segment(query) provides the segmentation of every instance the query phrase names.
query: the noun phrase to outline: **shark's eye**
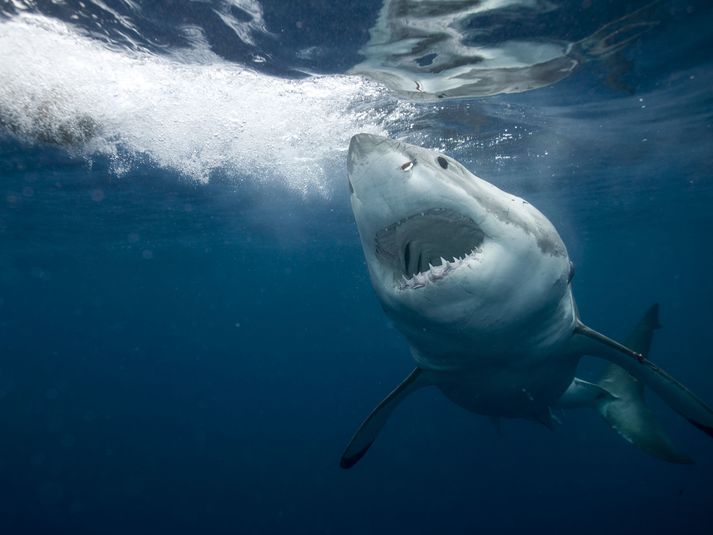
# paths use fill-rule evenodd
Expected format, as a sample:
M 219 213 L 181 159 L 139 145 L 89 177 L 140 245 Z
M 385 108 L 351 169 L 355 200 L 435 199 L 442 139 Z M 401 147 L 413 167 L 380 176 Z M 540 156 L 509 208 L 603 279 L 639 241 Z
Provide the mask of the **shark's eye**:
M 400 166 L 401 170 L 405 171 L 406 172 L 411 170 L 416 162 L 414 161 L 416 160 L 411 160 L 413 161 L 409 161 Z
M 446 169 L 448 168 L 448 161 L 444 158 L 440 156 L 437 159 L 437 161 L 441 168 Z

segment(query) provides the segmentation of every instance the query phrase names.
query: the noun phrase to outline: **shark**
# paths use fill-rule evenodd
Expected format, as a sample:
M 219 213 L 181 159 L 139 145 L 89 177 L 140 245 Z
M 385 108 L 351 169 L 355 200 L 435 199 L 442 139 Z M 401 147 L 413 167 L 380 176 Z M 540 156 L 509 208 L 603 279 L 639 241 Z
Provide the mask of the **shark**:
M 376 406 L 357 430 L 340 459 L 341 468 L 352 468 L 366 453 L 397 406 L 412 393 L 427 386 L 439 389 L 449 400 L 471 412 L 498 420 L 505 418 L 533 420 L 552 428 L 556 422 L 552 409 L 594 408 L 622 438 L 657 458 L 674 463 L 691 463 L 691 458 L 676 448 L 645 402 L 645 388 L 654 391 L 670 408 L 713 438 L 713 409 L 648 357 L 653 335 L 660 326 L 658 304 L 651 306 L 623 344 L 583 324 L 571 290 L 575 270 L 562 239 L 551 222 L 530 203 L 478 177 L 446 154 L 376 135 L 362 133 L 351 137 L 347 160 L 350 200 L 372 286 L 388 318 L 406 339 L 416 365 L 406 378 Z M 578 364 L 585 355 L 609 361 L 596 383 L 576 377 Z

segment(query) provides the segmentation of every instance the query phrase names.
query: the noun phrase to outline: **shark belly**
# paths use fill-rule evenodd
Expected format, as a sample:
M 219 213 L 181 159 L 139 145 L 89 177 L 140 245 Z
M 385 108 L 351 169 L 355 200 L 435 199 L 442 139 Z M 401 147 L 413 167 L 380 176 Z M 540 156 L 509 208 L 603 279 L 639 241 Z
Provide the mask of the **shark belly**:
M 472 331 L 465 327 L 441 326 L 440 330 L 417 321 L 396 323 L 411 344 L 412 353 L 418 367 L 424 371 L 431 382 L 441 390 L 451 401 L 472 412 L 491 416 L 521 418 L 537 417 L 556 403 L 569 386 L 574 378 L 579 355 L 572 351 L 569 344 L 576 320 L 575 309 L 570 291 L 566 291 L 560 301 L 535 312 L 522 321 L 497 325 L 483 337 L 481 327 Z
M 556 403 L 574 379 L 576 366 L 579 359 L 568 354 L 555 356 L 551 355 L 546 359 L 527 358 L 517 359 L 509 359 L 499 364 L 491 364 L 456 370 L 425 370 L 427 377 L 451 401 L 469 411 L 483 415 L 513 418 L 536 418 Z

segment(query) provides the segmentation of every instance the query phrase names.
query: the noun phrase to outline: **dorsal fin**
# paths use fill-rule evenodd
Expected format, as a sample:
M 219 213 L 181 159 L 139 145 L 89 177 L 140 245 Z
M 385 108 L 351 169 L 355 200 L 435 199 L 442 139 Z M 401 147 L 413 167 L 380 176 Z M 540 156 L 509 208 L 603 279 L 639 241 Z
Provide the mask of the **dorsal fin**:
M 638 397 L 643 404 L 644 396 L 644 384 L 616 364 L 610 364 L 596 383 L 605 388 L 609 392 L 618 397 L 629 398 Z M 657 302 L 649 308 L 641 319 L 625 339 L 624 345 L 634 351 L 641 354 L 643 358 L 648 358 L 653 337 L 655 331 L 661 328 L 659 317 L 659 306 Z

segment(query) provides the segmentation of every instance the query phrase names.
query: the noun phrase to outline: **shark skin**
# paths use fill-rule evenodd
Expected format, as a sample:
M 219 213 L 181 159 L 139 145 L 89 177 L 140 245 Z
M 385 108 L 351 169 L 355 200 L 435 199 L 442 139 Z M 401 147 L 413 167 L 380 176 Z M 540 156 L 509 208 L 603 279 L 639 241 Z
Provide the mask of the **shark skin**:
M 592 385 L 588 395 L 571 396 L 574 389 L 581 394 L 590 383 L 575 383 L 575 371 L 582 355 L 602 357 L 621 369 L 623 376 L 651 388 L 671 407 L 697 427 L 713 437 L 713 411 L 695 395 L 641 354 L 585 326 L 579 318 L 571 287 L 574 271 L 565 246 L 553 224 L 529 202 L 502 190 L 469 172 L 463 165 L 444 154 L 375 135 L 358 133 L 351 139 L 348 156 L 348 181 L 351 203 L 372 285 L 386 314 L 407 341 L 417 367 L 363 422 L 342 455 L 341 466 L 349 469 L 365 454 L 397 405 L 413 391 L 433 385 L 456 404 L 472 412 L 494 418 L 515 418 L 535 420 L 552 427 L 554 420 L 550 410 L 569 391 L 569 398 L 587 399 L 591 407 L 601 406 L 602 396 L 617 397 L 606 390 L 606 384 Z M 636 433 L 627 433 L 625 416 L 617 419 L 621 435 L 647 439 L 647 429 L 638 420 Z M 631 396 L 631 403 L 643 403 L 643 396 Z M 569 405 L 584 406 L 584 401 Z

